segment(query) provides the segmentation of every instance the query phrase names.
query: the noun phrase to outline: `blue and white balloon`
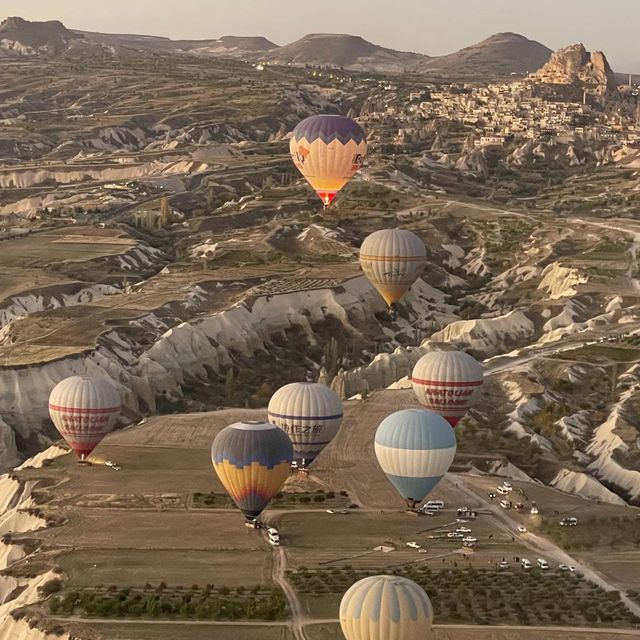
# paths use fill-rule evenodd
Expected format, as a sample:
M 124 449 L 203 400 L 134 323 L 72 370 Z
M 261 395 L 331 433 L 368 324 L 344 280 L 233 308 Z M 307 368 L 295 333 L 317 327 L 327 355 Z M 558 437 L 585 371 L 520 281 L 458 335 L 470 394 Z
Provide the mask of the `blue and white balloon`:
M 447 421 L 439 415 L 431 411 L 418 409 L 409 409 L 396 412 L 383 420 L 376 431 L 375 440 L 375 454 L 382 469 L 391 483 L 413 509 L 438 483 L 449 469 L 454 459 L 456 451 L 456 441 L 454 431 Z

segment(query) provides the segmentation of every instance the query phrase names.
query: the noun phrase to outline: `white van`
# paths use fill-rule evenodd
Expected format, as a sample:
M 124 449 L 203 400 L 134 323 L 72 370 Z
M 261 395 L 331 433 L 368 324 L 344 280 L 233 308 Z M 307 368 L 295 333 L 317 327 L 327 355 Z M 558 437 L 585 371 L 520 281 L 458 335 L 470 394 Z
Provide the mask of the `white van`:
M 500 503 L 500 506 L 504 509 L 510 509 L 511 507 L 511 506 L 510 502 L 506 500 L 502 500 Z
M 538 567 L 542 570 L 546 570 L 549 569 L 549 565 L 548 565 L 547 561 L 541 558 L 537 558 L 537 563 Z
M 429 509 L 444 509 L 445 505 L 444 501 L 442 500 L 431 500 L 426 503 L 426 508 Z
M 527 570 L 532 568 L 532 564 L 528 559 L 524 558 L 522 559 L 521 560 L 521 565 L 523 569 Z
M 279 546 L 280 544 L 280 540 L 278 531 L 274 528 L 268 528 L 267 530 L 268 542 L 274 546 Z

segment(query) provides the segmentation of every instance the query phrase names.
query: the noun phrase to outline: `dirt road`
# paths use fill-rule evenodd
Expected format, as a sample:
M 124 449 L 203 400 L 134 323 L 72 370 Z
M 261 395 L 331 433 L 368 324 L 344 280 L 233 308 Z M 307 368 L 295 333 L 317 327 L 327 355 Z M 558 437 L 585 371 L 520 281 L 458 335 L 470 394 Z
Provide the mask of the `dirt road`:
M 306 616 L 302 605 L 295 590 L 286 578 L 286 550 L 282 547 L 274 547 L 274 555 L 272 576 L 274 583 L 279 585 L 287 598 L 291 613 L 291 627 L 295 640 L 308 640 L 304 630 L 304 626 L 309 622 Z

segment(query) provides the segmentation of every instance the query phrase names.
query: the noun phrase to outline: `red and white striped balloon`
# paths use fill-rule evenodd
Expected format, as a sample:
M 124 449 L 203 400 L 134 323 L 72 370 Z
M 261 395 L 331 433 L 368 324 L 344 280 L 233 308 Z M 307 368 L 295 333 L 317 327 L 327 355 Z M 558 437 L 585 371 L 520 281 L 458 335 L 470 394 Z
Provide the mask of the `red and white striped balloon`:
M 54 425 L 75 453 L 82 459 L 89 455 L 100 442 L 113 428 L 119 417 L 121 408 L 120 396 L 113 384 L 106 379 L 83 376 L 72 376 L 59 382 L 51 393 L 49 401 L 49 412 Z
M 455 427 L 472 406 L 484 381 L 483 376 L 483 367 L 471 356 L 462 351 L 435 351 L 428 353 L 419 360 L 414 367 L 411 379 L 414 391 L 420 403 L 426 408 L 439 414 Z

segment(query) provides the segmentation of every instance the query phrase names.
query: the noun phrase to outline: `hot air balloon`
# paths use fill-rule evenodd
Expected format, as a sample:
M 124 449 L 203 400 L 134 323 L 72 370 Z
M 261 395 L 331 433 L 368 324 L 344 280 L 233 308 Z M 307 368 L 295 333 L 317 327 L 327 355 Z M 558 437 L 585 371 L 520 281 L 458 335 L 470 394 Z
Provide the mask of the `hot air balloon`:
M 448 470 L 455 456 L 456 450 L 456 439 L 452 428 L 442 417 L 433 412 L 420 409 L 406 409 L 392 414 L 383 420 L 376 431 L 374 445 L 376 457 L 382 469 L 391 483 L 412 509 L 435 487 Z
M 69 445 L 83 461 L 113 428 L 120 414 L 121 405 L 119 393 L 111 382 L 106 379 L 83 376 L 73 376 L 63 380 L 55 386 L 49 397 L 49 412 L 54 425 Z
M 411 232 L 403 229 L 386 229 L 374 232 L 365 239 L 360 249 L 360 264 L 366 276 L 382 296 L 389 307 L 398 302 L 410 288 L 420 275 L 426 263 L 426 247 L 420 238 Z
M 342 598 L 339 614 L 340 624 L 346 640 L 428 640 L 433 637 L 432 632 L 433 608 L 425 591 L 413 581 L 399 576 L 382 575 L 364 578 L 352 585 Z
M 425 407 L 441 415 L 454 427 L 472 406 L 483 383 L 483 367 L 471 356 L 463 352 L 455 351 L 436 351 L 428 353 L 419 360 L 414 367 L 411 379 L 414 391 L 420 403 Z
M 218 433 L 212 444 L 211 453 L 213 467 L 224 487 L 248 520 L 252 521 L 262 512 L 290 475 L 290 467 L 293 456 L 293 446 L 286 433 L 273 424 L 258 422 L 239 422 L 228 426 Z
M 268 420 L 282 429 L 288 434 L 293 444 L 294 452 L 294 461 L 298 467 L 304 468 L 312 463 L 338 432 L 343 416 L 343 405 L 335 391 L 321 384 L 310 382 L 308 383 L 294 383 L 283 386 L 272 396 L 268 406 Z
M 326 207 L 330 205 L 336 195 L 362 166 L 367 149 L 366 136 L 362 128 L 352 120 L 346 117 L 337 115 L 315 115 L 304 120 L 295 127 L 290 143 L 290 151 L 294 164 L 320 197 Z

